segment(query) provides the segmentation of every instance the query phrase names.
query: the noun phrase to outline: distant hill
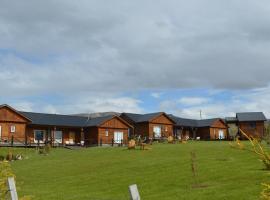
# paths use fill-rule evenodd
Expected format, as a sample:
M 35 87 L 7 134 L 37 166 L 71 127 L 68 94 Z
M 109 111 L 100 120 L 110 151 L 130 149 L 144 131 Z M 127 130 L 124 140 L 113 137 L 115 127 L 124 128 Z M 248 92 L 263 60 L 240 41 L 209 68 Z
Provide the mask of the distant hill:
M 74 116 L 80 116 L 94 118 L 107 116 L 112 115 L 116 115 L 118 116 L 122 113 L 115 112 L 99 112 L 95 113 L 86 113 L 74 114 Z

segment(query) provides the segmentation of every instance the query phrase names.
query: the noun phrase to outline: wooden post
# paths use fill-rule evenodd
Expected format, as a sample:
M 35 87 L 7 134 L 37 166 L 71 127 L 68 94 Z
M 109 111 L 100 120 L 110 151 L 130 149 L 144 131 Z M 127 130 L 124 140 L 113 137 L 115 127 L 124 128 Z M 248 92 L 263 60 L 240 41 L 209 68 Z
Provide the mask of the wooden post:
M 12 133 L 11 140 L 11 145 L 13 148 L 14 138 L 13 134 Z
M 15 182 L 14 177 L 9 177 L 7 182 L 8 188 L 10 192 L 11 200 L 18 200 L 18 196 L 17 194 Z
M 135 183 L 134 185 L 130 185 L 129 187 L 130 197 L 131 200 L 140 200 L 140 197 L 137 186 Z
M 112 146 L 114 146 L 114 139 L 112 139 Z
M 81 138 L 80 136 L 80 142 L 81 146 L 85 146 L 85 137 L 84 130 L 85 129 L 81 128 L 81 136 L 80 134 Z M 89 141 L 88 140 L 88 142 L 89 142 Z

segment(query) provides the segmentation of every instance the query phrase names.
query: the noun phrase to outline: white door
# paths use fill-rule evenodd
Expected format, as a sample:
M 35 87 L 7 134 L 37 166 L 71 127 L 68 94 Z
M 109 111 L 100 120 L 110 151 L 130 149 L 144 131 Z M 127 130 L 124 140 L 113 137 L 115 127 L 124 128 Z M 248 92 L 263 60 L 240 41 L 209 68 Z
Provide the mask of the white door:
M 224 139 L 225 138 L 224 133 L 224 131 L 223 130 L 219 130 L 219 139 Z
M 120 144 L 122 142 L 123 138 L 123 132 L 114 132 L 114 143 L 116 143 Z
M 61 144 L 62 142 L 62 131 L 55 131 L 55 136 L 54 134 L 55 139 L 55 143 L 57 143 Z
M 155 139 L 156 138 L 160 138 L 161 136 L 161 127 L 159 126 L 154 126 L 153 129 Z

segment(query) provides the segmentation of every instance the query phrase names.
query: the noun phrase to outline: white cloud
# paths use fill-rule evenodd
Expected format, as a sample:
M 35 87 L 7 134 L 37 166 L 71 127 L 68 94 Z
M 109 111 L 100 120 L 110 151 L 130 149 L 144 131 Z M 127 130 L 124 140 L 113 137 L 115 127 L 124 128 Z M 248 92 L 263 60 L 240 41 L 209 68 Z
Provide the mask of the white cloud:
M 204 104 L 210 101 L 209 100 L 208 98 L 200 97 L 184 97 L 180 99 L 179 102 L 180 103 L 184 105 L 191 106 L 197 105 Z
M 11 105 L 18 110 L 27 111 L 31 111 L 48 113 L 55 114 L 74 114 L 83 113 L 106 112 L 112 111 L 119 112 L 127 112 L 142 113 L 143 109 L 140 106 L 141 101 L 140 100 L 128 97 L 118 97 L 112 98 L 103 96 L 103 98 L 95 97 L 85 97 L 81 99 L 72 98 L 62 104 L 52 104 L 43 102 L 29 103 L 26 102 L 22 103 L 15 103 Z
M 158 92 L 154 92 L 150 94 L 152 95 L 151 96 L 154 98 L 158 98 L 157 99 L 161 97 L 162 95 L 162 93 Z

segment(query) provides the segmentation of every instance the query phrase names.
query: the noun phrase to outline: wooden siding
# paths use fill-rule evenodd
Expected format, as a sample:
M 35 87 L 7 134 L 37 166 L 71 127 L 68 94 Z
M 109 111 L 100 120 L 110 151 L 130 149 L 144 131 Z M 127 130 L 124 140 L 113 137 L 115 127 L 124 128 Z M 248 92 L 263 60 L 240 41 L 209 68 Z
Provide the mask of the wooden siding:
M 139 135 L 143 137 L 148 137 L 149 135 L 149 123 L 147 122 L 143 123 L 139 123 L 135 124 L 135 128 L 134 130 L 135 136 L 138 136 Z
M 20 142 L 25 140 L 25 131 L 26 125 L 28 122 L 28 120 L 23 117 L 16 112 L 11 109 L 7 107 L 4 107 L 0 108 L 0 120 L 1 132 L 1 136 L 0 140 L 3 141 L 10 141 L 13 134 L 14 142 Z M 14 126 L 15 128 L 15 132 L 13 133 L 11 133 L 11 127 Z
M 239 122 L 239 128 L 244 131 L 247 135 L 255 137 L 259 137 L 259 138 L 263 137 L 264 133 L 264 128 L 265 130 L 264 123 L 263 121 L 255 121 L 253 122 Z
M 154 123 L 150 123 L 149 126 L 149 130 L 148 137 L 153 138 L 154 136 L 154 127 L 157 126 L 161 126 L 161 133 L 162 137 L 166 137 L 173 136 L 173 125 L 171 124 Z
M 28 121 L 16 112 L 15 112 L 7 107 L 3 107 L 1 108 L 0 109 L 0 121 L 3 122 L 10 122 L 23 123 L 27 123 Z
M 113 139 L 114 139 L 114 133 L 117 132 L 123 132 L 123 143 L 126 144 L 127 144 L 128 140 L 128 130 L 127 128 L 123 129 L 115 128 L 98 128 L 99 135 L 98 133 L 99 144 L 101 141 L 103 145 L 104 144 L 111 144 Z M 106 131 L 108 131 L 108 136 L 106 136 Z
M 11 138 L 13 134 L 14 142 L 24 142 L 25 140 L 25 132 L 26 124 L 18 123 L 0 122 L 1 130 L 1 135 L 0 140 L 3 141 L 11 141 Z M 11 126 L 15 126 L 15 133 L 11 133 Z
M 116 117 L 112 118 L 113 119 L 107 121 L 100 126 L 100 127 L 105 128 L 117 128 L 128 129 L 129 127 L 126 123 L 122 122 L 119 118 Z
M 159 116 L 150 121 L 150 123 L 157 124 L 161 124 L 166 125 L 164 124 L 169 125 L 173 125 L 174 123 L 164 114 L 163 114 Z

